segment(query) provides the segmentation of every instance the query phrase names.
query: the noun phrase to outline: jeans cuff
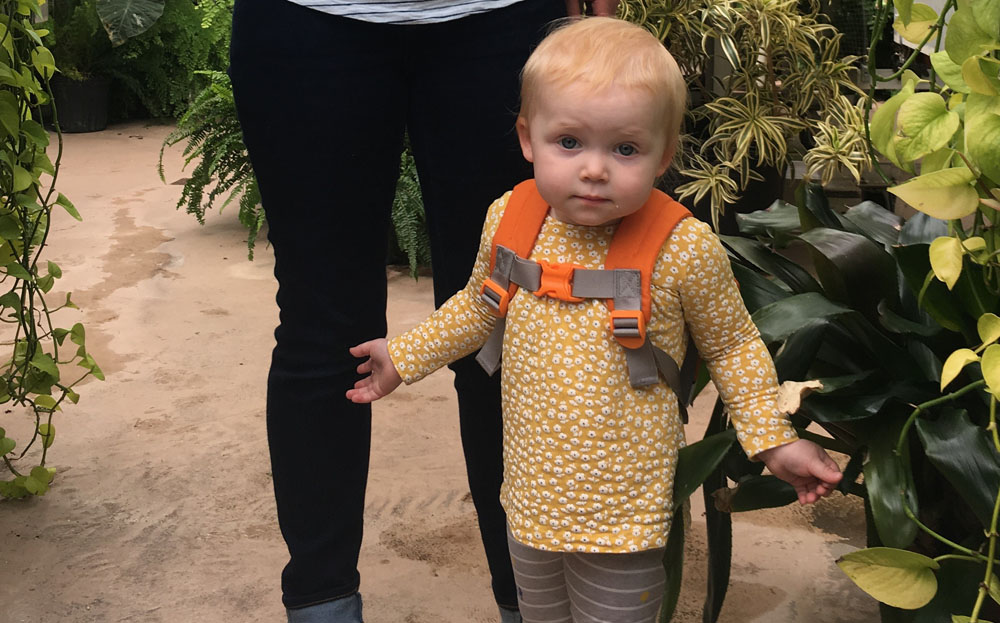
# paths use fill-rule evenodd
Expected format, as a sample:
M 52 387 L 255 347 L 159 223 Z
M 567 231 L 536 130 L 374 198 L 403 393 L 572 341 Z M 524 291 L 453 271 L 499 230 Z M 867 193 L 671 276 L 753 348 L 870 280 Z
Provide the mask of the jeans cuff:
M 346 597 L 295 609 L 286 609 L 288 623 L 363 623 L 362 614 L 362 595 L 358 592 Z

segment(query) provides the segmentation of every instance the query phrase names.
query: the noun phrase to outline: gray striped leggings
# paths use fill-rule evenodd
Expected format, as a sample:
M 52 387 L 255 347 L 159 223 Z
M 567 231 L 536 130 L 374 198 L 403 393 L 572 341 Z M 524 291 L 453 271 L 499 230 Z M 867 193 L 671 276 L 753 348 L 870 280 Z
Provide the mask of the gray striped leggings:
M 653 623 L 662 598 L 666 576 L 662 565 L 663 549 L 624 554 L 594 554 L 553 552 L 537 550 L 516 542 L 508 531 L 508 541 L 517 589 L 519 606 L 524 623 Z

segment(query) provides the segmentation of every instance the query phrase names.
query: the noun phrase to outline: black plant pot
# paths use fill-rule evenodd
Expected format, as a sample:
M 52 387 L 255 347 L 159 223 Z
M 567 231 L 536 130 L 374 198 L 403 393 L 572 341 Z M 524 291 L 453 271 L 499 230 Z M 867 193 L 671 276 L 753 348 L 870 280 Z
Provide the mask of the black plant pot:
M 73 80 L 58 75 L 53 77 L 51 83 L 56 110 L 61 131 L 69 133 L 95 132 L 106 128 L 108 115 L 110 78 L 102 76 L 92 77 L 82 81 Z

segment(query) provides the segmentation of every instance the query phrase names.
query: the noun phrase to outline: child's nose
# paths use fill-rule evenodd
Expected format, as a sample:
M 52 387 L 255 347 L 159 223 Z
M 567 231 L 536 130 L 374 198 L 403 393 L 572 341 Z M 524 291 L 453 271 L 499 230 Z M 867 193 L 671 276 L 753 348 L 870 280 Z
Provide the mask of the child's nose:
M 604 158 L 597 154 L 585 156 L 580 173 L 581 180 L 586 181 L 607 181 L 608 177 L 608 171 L 607 164 Z

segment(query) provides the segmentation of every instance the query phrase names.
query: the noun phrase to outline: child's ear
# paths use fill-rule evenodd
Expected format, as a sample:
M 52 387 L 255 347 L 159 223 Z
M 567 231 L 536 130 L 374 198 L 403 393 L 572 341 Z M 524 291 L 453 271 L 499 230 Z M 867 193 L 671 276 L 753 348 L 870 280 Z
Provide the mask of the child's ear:
M 519 116 L 516 122 L 516 129 L 523 156 L 529 162 L 533 162 L 533 155 L 530 140 L 530 134 L 528 122 L 524 117 Z
M 672 145 L 667 147 L 664 151 L 659 168 L 658 168 L 656 177 L 658 178 L 664 174 L 672 161 L 676 147 L 676 142 Z

